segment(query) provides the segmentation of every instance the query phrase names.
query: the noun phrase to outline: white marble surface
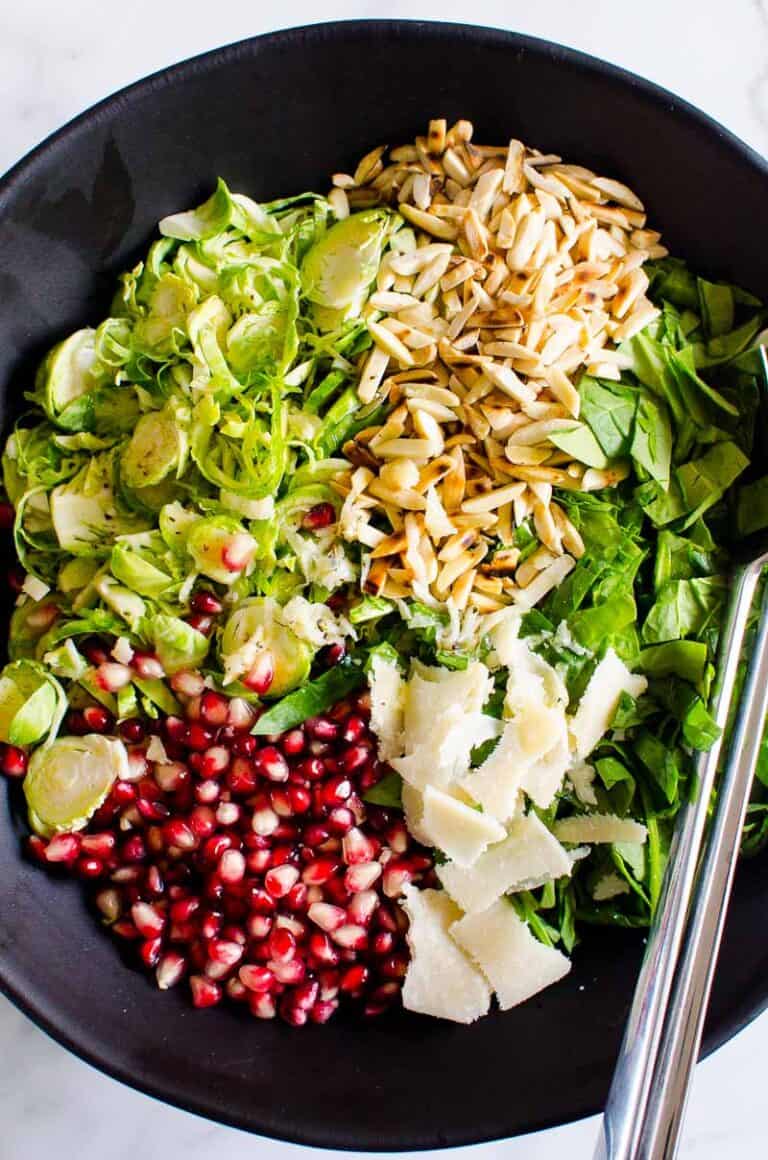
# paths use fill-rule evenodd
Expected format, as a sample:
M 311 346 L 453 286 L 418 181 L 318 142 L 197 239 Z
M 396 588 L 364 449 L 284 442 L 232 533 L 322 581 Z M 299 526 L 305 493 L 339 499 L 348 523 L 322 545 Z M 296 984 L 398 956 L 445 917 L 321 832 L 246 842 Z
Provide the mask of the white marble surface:
M 296 0 L 231 0 L 220 6 L 185 0 L 26 0 L 21 4 L 0 3 L 0 172 L 52 130 L 106 94 L 154 70 L 214 46 L 268 30 L 318 20 L 380 16 L 464 20 L 510 28 L 569 44 L 638 72 L 670 88 L 708 111 L 763 153 L 768 152 L 768 0 L 648 0 L 636 5 L 620 0 L 547 0 L 525 5 L 507 0 L 475 0 L 471 6 L 452 0 L 371 0 L 359 3 L 329 0 L 322 6 Z M 257 1139 L 165 1107 L 102 1076 L 57 1046 L 0 998 L 0 1160 L 34 1160 L 51 1155 L 90 1160 L 163 1160 L 170 1155 L 188 1160 L 239 1160 L 259 1154 L 260 1160 L 296 1160 L 300 1156 L 328 1154 Z M 682 1153 L 697 1160 L 765 1155 L 765 1062 L 768 1057 L 768 1017 L 764 1016 L 698 1069 Z M 461 1160 L 554 1160 L 565 1155 L 574 1160 L 591 1158 L 597 1122 L 584 1122 L 520 1139 L 461 1150 Z

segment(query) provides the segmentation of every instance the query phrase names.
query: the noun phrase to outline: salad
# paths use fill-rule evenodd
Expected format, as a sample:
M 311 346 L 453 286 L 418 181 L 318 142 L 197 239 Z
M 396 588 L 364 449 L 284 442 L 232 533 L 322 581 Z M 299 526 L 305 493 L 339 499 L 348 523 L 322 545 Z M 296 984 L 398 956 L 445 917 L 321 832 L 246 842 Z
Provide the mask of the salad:
M 20 782 L 31 830 L 29 856 L 85 880 L 95 913 L 166 989 L 185 981 L 197 1008 L 233 1000 L 259 1018 L 323 1024 L 343 1005 L 376 1017 L 396 1006 L 465 1023 L 524 1001 L 569 972 L 571 954 L 593 925 L 646 928 L 657 904 L 675 817 L 691 786 L 693 756 L 718 738 L 708 703 L 733 538 L 768 525 L 768 480 L 751 472 L 766 310 L 749 292 L 697 276 L 667 252 L 636 194 L 621 183 L 522 144 L 476 145 L 470 122 L 434 119 L 413 144 L 372 150 L 324 196 L 308 193 L 259 204 L 219 183 L 203 206 L 164 218 L 144 260 L 120 278 L 108 318 L 62 339 L 45 358 L 3 454 L 4 518 L 19 563 L 9 578 L 18 593 L 0 685 L 0 769 Z M 768 840 L 768 750 L 759 770 L 743 844 L 752 853 Z

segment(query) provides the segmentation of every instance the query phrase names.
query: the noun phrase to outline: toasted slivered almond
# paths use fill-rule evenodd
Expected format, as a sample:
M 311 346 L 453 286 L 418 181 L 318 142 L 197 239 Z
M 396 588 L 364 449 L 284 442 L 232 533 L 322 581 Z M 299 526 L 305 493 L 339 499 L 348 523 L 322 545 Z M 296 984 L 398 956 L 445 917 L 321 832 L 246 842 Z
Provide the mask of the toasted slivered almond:
M 458 578 L 453 584 L 448 601 L 457 611 L 462 611 L 466 608 L 477 574 L 476 569 L 470 569 Z
M 335 217 L 339 220 L 343 220 L 349 216 L 350 211 L 350 207 L 348 198 L 344 188 L 334 187 L 328 196 L 328 200 Z
M 457 558 L 464 552 L 473 546 L 477 541 L 477 531 L 474 529 L 466 529 L 461 531 L 454 533 L 442 547 L 438 553 L 438 559 L 442 562 L 448 562 Z
M 522 143 L 515 139 L 511 139 L 508 147 L 503 178 L 503 189 L 505 193 L 510 194 L 518 193 L 523 187 L 524 178 L 523 167 L 525 149 Z
M 388 329 L 370 319 L 367 324 L 369 332 L 377 346 L 401 365 L 407 367 L 413 365 L 413 358 L 411 353 L 405 345 Z
M 592 177 L 590 184 L 602 194 L 618 204 L 635 211 L 644 212 L 644 205 L 636 195 L 625 185 L 615 180 L 599 177 Z
M 414 490 L 406 488 L 395 489 L 389 488 L 377 479 L 369 484 L 368 490 L 369 494 L 381 500 L 386 504 L 394 508 L 409 511 L 424 511 L 426 504 L 424 497 Z
M 452 241 L 458 236 L 458 227 L 452 222 L 443 219 L 405 203 L 399 208 L 404 218 L 420 229 L 434 237 Z
M 385 374 L 389 361 L 389 352 L 376 345 L 372 350 L 367 359 L 358 384 L 358 396 L 363 403 L 369 403 L 373 400 Z
M 377 559 L 399 554 L 405 549 L 407 541 L 404 532 L 398 532 L 384 538 L 379 543 L 371 552 L 371 559 Z
M 563 431 L 571 431 L 578 425 L 569 419 L 553 418 L 530 422 L 527 426 L 519 428 L 509 439 L 507 446 L 536 446 L 545 440 L 552 434 Z
M 581 491 L 592 491 L 614 486 L 626 478 L 630 471 L 630 464 L 626 462 L 620 462 L 609 468 L 603 469 L 590 468 L 585 472 L 581 482 Z
M 478 513 L 492 511 L 512 501 L 523 493 L 525 486 L 521 482 L 505 486 L 465 500 L 462 504 L 461 509 L 463 513 Z
M 547 378 L 549 389 L 554 396 L 574 418 L 578 418 L 580 411 L 580 397 L 577 391 L 565 373 L 558 367 L 552 367 L 548 369 Z
M 501 577 L 515 574 L 521 552 L 517 547 L 510 547 L 495 552 L 492 557 L 481 564 L 480 570 L 484 575 Z
M 419 299 L 437 284 L 446 272 L 450 262 L 450 254 L 443 253 L 435 256 L 419 273 L 413 287 L 414 296 Z
M 505 457 L 508 463 L 515 465 L 536 465 L 544 463 L 549 460 L 551 448 L 538 446 L 515 445 L 510 439 L 505 448 Z
M 574 568 L 576 562 L 572 556 L 566 554 L 560 556 L 540 572 L 525 588 L 521 588 L 513 594 L 513 598 L 516 603 L 529 608 L 534 606 L 548 594 L 553 588 L 557 587 Z
M 579 532 L 560 506 L 553 501 L 550 505 L 550 511 L 562 538 L 562 542 L 567 551 L 577 559 L 581 558 L 585 551 L 585 545 Z
M 403 437 L 389 439 L 377 444 L 376 449 L 377 456 L 384 459 L 397 458 L 407 458 L 419 463 L 427 460 L 433 456 L 433 444 L 430 439 L 422 438 Z
M 447 596 L 455 581 L 464 573 L 477 567 L 488 552 L 488 544 L 481 542 L 471 549 L 466 550 L 451 560 L 443 564 L 434 583 L 437 593 L 443 594 L 443 599 Z
M 409 307 L 419 305 L 419 299 L 413 295 L 400 293 L 389 291 L 380 291 L 373 294 L 369 300 L 371 306 L 378 310 L 386 312 L 397 312 Z
M 379 478 L 384 485 L 394 490 L 398 490 L 402 488 L 418 490 L 420 475 L 419 468 L 410 459 L 394 459 L 383 464 L 379 472 Z

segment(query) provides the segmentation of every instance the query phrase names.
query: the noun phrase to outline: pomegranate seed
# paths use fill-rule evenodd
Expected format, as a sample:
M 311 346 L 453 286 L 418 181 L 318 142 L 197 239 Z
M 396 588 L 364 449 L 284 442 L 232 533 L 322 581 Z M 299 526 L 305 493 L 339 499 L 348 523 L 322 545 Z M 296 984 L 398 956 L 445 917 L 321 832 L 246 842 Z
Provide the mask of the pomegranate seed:
M 189 781 L 189 771 L 181 762 L 170 762 L 155 765 L 154 774 L 155 780 L 160 789 L 165 793 L 175 793 L 185 784 Z
M 342 974 L 339 985 L 341 990 L 348 994 L 356 995 L 360 993 L 368 981 L 370 974 L 369 968 L 362 964 L 356 964 L 347 968 Z
M 344 804 L 352 793 L 352 785 L 348 777 L 344 774 L 336 774 L 329 779 L 322 787 L 322 795 L 323 803 L 330 809 Z
M 245 797 L 252 795 L 257 788 L 258 780 L 253 764 L 247 757 L 236 756 L 226 776 L 226 784 L 232 793 Z
M 252 817 L 251 825 L 254 832 L 259 835 L 268 836 L 273 833 L 278 827 L 280 823 L 279 815 L 269 806 L 265 805 L 255 810 Z
M 162 665 L 157 657 L 152 654 L 139 652 L 135 652 L 132 661 L 132 666 L 140 677 L 146 679 L 162 679 L 165 674 Z
M 395 854 L 402 854 L 407 851 L 409 843 L 409 836 L 405 824 L 398 820 L 391 823 L 385 831 L 385 836 L 387 843 Z
M 302 527 L 308 530 L 314 531 L 326 528 L 334 522 L 336 518 L 336 513 L 332 504 L 328 502 L 321 502 L 310 508 L 305 514 L 302 520 Z
M 367 946 L 368 938 L 367 932 L 365 928 L 357 924 L 350 923 L 343 925 L 331 933 L 332 939 L 340 946 L 346 949 L 361 950 Z
M 172 715 L 165 718 L 163 725 L 163 730 L 167 738 L 172 741 L 182 744 L 186 743 L 188 727 L 186 722 L 182 718 Z
M 213 621 L 212 617 L 203 614 L 195 613 L 186 618 L 186 622 L 189 626 L 202 635 L 206 636 L 212 631 L 213 625 Z
M 200 934 L 205 939 L 213 939 L 220 933 L 222 922 L 222 915 L 215 911 L 208 911 L 202 916 L 200 924 Z
M 192 896 L 174 901 L 170 908 L 170 916 L 173 923 L 184 923 L 189 921 L 195 914 L 199 910 L 200 902 L 198 898 Z
M 313 1023 L 322 1025 L 326 1023 L 331 1019 L 338 1007 L 338 1001 L 334 999 L 329 1000 L 318 1000 L 313 1006 L 309 1012 L 309 1018 Z
M 186 739 L 185 743 L 187 747 L 196 751 L 200 751 L 207 750 L 211 745 L 214 739 L 214 735 L 211 730 L 197 722 L 193 722 L 188 726 Z
M 248 998 L 249 992 L 236 976 L 232 976 L 226 981 L 225 990 L 228 997 L 235 1002 L 246 1001 Z
M 241 731 L 250 730 L 256 718 L 255 710 L 242 698 L 232 698 L 229 703 L 228 720 L 228 724 L 236 730 Z
M 289 768 L 282 753 L 274 746 L 265 746 L 254 754 L 254 765 L 257 773 L 273 782 L 285 782 L 288 778 Z
M 318 971 L 318 980 L 320 983 L 320 1001 L 327 1001 L 335 999 L 339 992 L 339 988 L 340 976 L 338 970 L 326 968 L 322 970 Z
M 413 876 L 411 870 L 400 862 L 391 862 L 385 867 L 383 875 L 383 893 L 390 898 L 398 898 L 403 892 L 404 887 L 412 881 Z
M 291 986 L 300 983 L 304 978 L 306 974 L 306 966 L 302 959 L 298 957 L 285 961 L 270 960 L 268 964 L 278 982 Z
M 369 761 L 371 754 L 370 747 L 360 744 L 356 744 L 349 747 L 342 752 L 340 759 L 343 770 L 348 773 L 354 772 L 362 767 Z
M 304 840 L 306 845 L 312 849 L 316 849 L 324 844 L 330 838 L 330 832 L 325 826 L 315 823 L 311 823 L 304 828 Z
M 27 756 L 23 750 L 13 745 L 4 745 L 0 750 L 0 768 L 5 775 L 12 778 L 20 778 L 25 775 L 27 768 Z
M 209 747 L 203 754 L 203 759 L 200 772 L 204 778 L 214 778 L 225 771 L 229 764 L 230 756 L 228 750 L 221 745 Z
M 295 957 L 297 947 L 295 935 L 289 930 L 283 927 L 275 927 L 269 937 L 268 943 L 270 955 L 275 961 L 283 963 L 287 962 Z
M 250 851 L 246 857 L 246 863 L 249 872 L 255 874 L 263 874 L 270 868 L 272 861 L 271 849 L 262 850 Z
M 105 867 L 104 863 L 101 859 L 93 857 L 81 857 L 75 863 L 74 870 L 77 875 L 85 879 L 95 879 L 104 875 L 105 871 Z
M 335 860 L 330 858 L 317 858 L 307 864 L 302 872 L 302 881 L 308 885 L 323 885 L 335 874 L 339 867 L 339 863 Z
M 242 809 L 240 805 L 236 803 L 228 801 L 223 801 L 218 806 L 216 812 L 216 818 L 219 825 L 226 827 L 236 825 L 240 820 L 242 816 Z
M 191 698 L 198 697 L 205 691 L 205 682 L 203 676 L 198 672 L 186 670 L 182 670 L 173 674 L 170 678 L 170 683 L 173 690 L 180 695 Z
M 371 862 L 367 863 L 360 863 L 349 867 L 345 875 L 345 885 L 351 893 L 369 890 L 382 874 L 382 868 L 379 862 Z
M 92 665 L 96 666 L 109 660 L 110 655 L 107 649 L 101 641 L 91 639 L 87 639 L 79 644 L 79 650 Z
M 236 840 L 229 834 L 216 834 L 204 842 L 203 853 L 203 861 L 210 866 L 217 865 L 223 853 L 234 847 Z
M 319 996 L 319 984 L 317 980 L 313 979 L 308 979 L 297 985 L 293 993 L 293 1001 L 295 1005 L 305 1011 L 309 1011 L 313 1007 Z
M 145 731 L 144 724 L 139 720 L 134 718 L 130 718 L 120 722 L 118 726 L 118 730 L 123 739 L 130 743 L 139 743 L 145 739 Z
M 287 789 L 273 789 L 269 794 L 271 805 L 280 818 L 293 817 L 293 807 L 290 795 Z
M 166 920 L 164 916 L 151 904 L 144 902 L 135 902 L 131 909 L 131 917 L 136 928 L 145 939 L 151 939 L 160 935 L 164 929 Z
M 197 1008 L 207 1008 L 218 1004 L 222 998 L 222 990 L 218 983 L 203 976 L 194 975 L 189 978 L 193 1005 Z
M 310 904 L 307 917 L 325 932 L 334 932 L 346 923 L 346 912 L 342 908 L 327 903 L 319 902 Z
M 272 914 L 276 908 L 276 901 L 267 891 L 258 888 L 251 893 L 250 903 L 251 907 L 254 912 L 262 914 Z
M 111 713 L 101 705 L 93 705 L 85 707 L 82 711 L 85 724 L 89 730 L 96 733 L 105 733 L 114 731 L 114 719 Z
M 258 992 L 264 992 L 270 989 L 274 981 L 274 977 L 271 971 L 267 967 L 251 964 L 246 964 L 240 967 L 238 974 L 239 979 L 249 991 Z
M 66 714 L 65 723 L 67 733 L 75 735 L 82 735 L 88 731 L 82 711 L 78 710 L 71 710 Z
M 395 943 L 395 939 L 392 933 L 388 931 L 380 931 L 375 934 L 371 945 L 372 953 L 378 957 L 389 955 L 394 947 Z
M 242 679 L 243 684 L 250 690 L 261 696 L 265 695 L 273 684 L 275 673 L 275 659 L 272 650 L 263 647 L 258 654 L 256 660 L 250 670 Z
M 346 649 L 343 643 L 338 642 L 329 645 L 322 649 L 319 655 L 319 659 L 321 664 L 328 668 L 334 667 L 343 659 L 346 654 Z M 333 596 L 328 600 L 330 606 Z
M 303 779 L 307 781 L 316 781 L 322 778 L 326 772 L 325 767 L 321 759 L 317 757 L 311 757 L 303 760 L 296 768 L 297 774 Z
M 349 900 L 349 893 L 342 877 L 336 876 L 326 883 L 324 888 L 326 897 L 335 904 L 341 907 L 346 907 Z
M 361 925 L 367 925 L 379 904 L 379 897 L 375 890 L 364 890 L 355 894 L 349 904 L 348 911 L 349 916 L 352 921 Z
M 289 891 L 285 898 L 285 905 L 290 912 L 299 913 L 306 911 L 309 905 L 308 890 L 307 886 L 302 882 L 297 882 Z
M 126 939 L 136 939 L 140 937 L 139 933 L 131 922 L 121 920 L 115 923 L 111 926 L 111 930 L 120 937 Z
M 310 936 L 308 944 L 310 953 L 318 963 L 331 966 L 336 965 L 339 960 L 339 952 L 333 945 L 327 935 L 319 931 L 315 931 Z
M 259 744 L 256 737 L 250 734 L 241 734 L 236 736 L 232 744 L 232 750 L 239 756 L 248 757 L 252 757 L 256 751 Z
M 215 831 L 216 827 L 216 819 L 214 811 L 207 806 L 203 805 L 198 805 L 191 812 L 189 816 L 189 826 L 193 833 L 199 839 L 209 838 Z
M 340 835 L 346 835 L 353 828 L 355 821 L 354 815 L 350 809 L 346 807 L 335 807 L 329 814 L 327 820 L 328 827 L 331 832 Z M 361 858 L 364 862 L 368 858 Z
M 223 883 L 232 884 L 242 881 L 245 874 L 246 866 L 245 858 L 242 853 L 236 850 L 227 850 L 222 856 L 219 863 L 218 874 Z
M 351 745 L 361 740 L 367 731 L 366 723 L 359 715 L 351 714 L 346 720 L 343 725 L 342 734 L 342 739 L 346 744 Z
M 310 792 L 303 787 L 292 785 L 289 789 L 289 796 L 291 805 L 294 813 L 299 814 L 305 813 L 310 809 L 312 800 Z
M 129 668 L 116 662 L 104 662 L 98 666 L 95 672 L 95 681 L 99 688 L 110 693 L 115 693 L 130 683 L 132 674 Z
M 211 961 L 217 964 L 230 968 L 241 960 L 243 953 L 243 948 L 238 942 L 213 938 L 208 944 L 208 954 Z
M 216 615 L 222 612 L 223 606 L 220 600 L 214 594 L 201 590 L 192 595 L 191 606 L 194 611 L 211 615 Z
M 275 1000 L 272 995 L 267 992 L 259 992 L 250 996 L 249 1001 L 250 1012 L 256 1017 L 262 1019 L 271 1019 L 275 1018 L 277 1012 Z
M 144 940 L 139 948 L 139 954 L 146 967 L 153 968 L 158 964 L 162 949 L 162 939 L 158 937 Z
M 306 732 L 311 738 L 321 741 L 333 741 L 339 736 L 339 725 L 326 717 L 315 717 L 307 720 L 304 724 L 304 728 Z
M 264 881 L 265 888 L 272 897 L 277 898 L 285 897 L 298 880 L 299 872 L 297 868 L 289 864 L 283 864 L 275 867 L 267 872 Z
M 377 851 L 372 842 L 359 828 L 352 828 L 345 835 L 342 842 L 342 849 L 344 861 L 348 866 L 352 866 L 371 862 L 375 858 Z
M 197 802 L 201 804 L 211 804 L 217 801 L 221 793 L 221 789 L 218 783 L 214 780 L 209 779 L 198 783 L 194 789 L 194 795 Z
M 168 951 L 160 960 L 157 966 L 156 973 L 157 986 L 161 990 L 166 990 L 176 985 L 184 975 L 186 968 L 186 961 L 182 955 L 174 951 Z
M 247 929 L 249 936 L 253 939 L 263 939 L 267 938 L 272 928 L 273 919 L 268 915 L 264 914 L 251 914 L 247 920 Z
M 208 725 L 218 727 L 225 725 L 227 721 L 229 712 L 229 705 L 227 699 L 216 691 L 207 690 L 201 693 L 199 709 L 200 719 Z
M 253 537 L 246 533 L 236 533 L 229 538 L 222 549 L 221 560 L 225 569 L 232 572 L 241 572 L 252 560 L 256 552 L 257 544 Z
M 118 920 L 122 910 L 121 896 L 119 891 L 113 888 L 107 888 L 98 892 L 95 898 L 95 904 L 106 922 L 112 923 Z
M 305 744 L 305 736 L 303 730 L 299 728 L 291 730 L 284 735 L 282 739 L 282 744 L 283 752 L 288 756 L 296 756 L 303 751 Z
M 79 836 L 71 833 L 62 833 L 53 837 L 48 844 L 45 851 L 45 858 L 50 863 L 73 863 L 79 854 L 81 842 Z
M 162 821 L 170 815 L 170 808 L 162 802 L 149 800 L 140 796 L 136 802 L 136 806 L 140 814 L 145 820 L 154 821 Z

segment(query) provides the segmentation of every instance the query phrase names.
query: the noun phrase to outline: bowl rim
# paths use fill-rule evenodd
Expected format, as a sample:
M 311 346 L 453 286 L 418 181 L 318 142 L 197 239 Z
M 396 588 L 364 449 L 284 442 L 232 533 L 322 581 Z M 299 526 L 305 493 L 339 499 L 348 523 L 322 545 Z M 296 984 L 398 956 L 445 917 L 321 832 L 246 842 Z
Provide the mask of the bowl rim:
M 417 34 L 435 42 L 462 37 L 478 45 L 521 50 L 621 84 L 695 128 L 719 139 L 720 146 L 754 170 L 757 177 L 768 181 L 768 159 L 713 117 L 661 85 L 586 52 L 545 39 L 493 26 L 415 19 L 353 19 L 299 25 L 260 34 L 196 54 L 147 75 L 115 91 L 70 119 L 23 155 L 0 178 L 0 223 L 9 200 L 36 170 L 38 166 L 95 125 L 108 121 L 119 108 L 137 96 L 143 97 L 271 47 L 303 42 L 314 46 L 364 35 L 395 38 Z M 57 1025 L 54 1005 L 35 1002 L 24 994 L 23 981 L 12 979 L 0 961 L 0 992 L 42 1031 L 77 1058 L 136 1091 L 191 1114 L 258 1135 L 259 1131 L 238 1115 L 194 1097 L 175 1097 L 158 1081 L 138 1077 L 102 1050 L 81 1046 L 71 1034 Z M 768 1008 L 768 986 L 759 994 L 745 992 L 712 1032 L 705 1036 L 700 1058 L 710 1055 Z M 369 1144 L 336 1144 L 286 1123 L 279 1131 L 270 1125 L 268 1138 L 288 1143 L 344 1151 L 371 1151 Z M 420 1151 L 492 1142 L 502 1137 L 479 1128 L 467 1137 L 437 1145 L 433 1143 L 409 1144 L 409 1150 Z M 511 1135 L 523 1135 L 563 1125 L 563 1121 L 554 1115 Z M 402 1144 L 376 1146 L 382 1152 L 402 1151 Z M 572 1123 L 602 1111 L 593 1107 L 575 1117 Z

